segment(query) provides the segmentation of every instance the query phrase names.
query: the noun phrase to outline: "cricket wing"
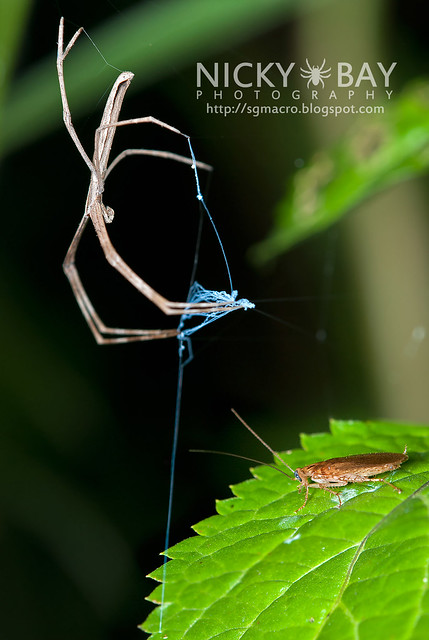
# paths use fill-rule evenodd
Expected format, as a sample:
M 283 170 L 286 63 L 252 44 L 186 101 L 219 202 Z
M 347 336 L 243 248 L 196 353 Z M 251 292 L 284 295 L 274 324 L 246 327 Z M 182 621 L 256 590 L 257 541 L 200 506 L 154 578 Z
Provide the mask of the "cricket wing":
M 368 477 L 396 469 L 409 457 L 404 453 L 382 453 L 373 453 L 361 454 L 331 459 L 313 464 L 305 467 L 305 473 L 315 481 L 331 480 L 339 478 L 347 478 L 358 477 Z

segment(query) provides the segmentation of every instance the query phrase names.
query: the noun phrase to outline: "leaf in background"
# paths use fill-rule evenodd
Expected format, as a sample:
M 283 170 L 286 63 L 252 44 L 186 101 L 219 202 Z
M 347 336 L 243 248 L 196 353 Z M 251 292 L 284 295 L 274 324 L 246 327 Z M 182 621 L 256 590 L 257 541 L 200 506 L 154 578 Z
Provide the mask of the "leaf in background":
M 122 70 L 129 69 L 136 74 L 133 85 L 142 87 L 185 65 L 213 52 L 223 50 L 233 43 L 235 47 L 239 42 L 276 24 L 299 6 L 300 10 L 311 2 L 299 3 L 295 0 L 246 0 L 203 2 L 199 0 L 176 0 L 151 3 L 139 3 L 98 28 L 91 31 L 91 37 L 106 60 Z M 52 33 L 52 55 L 34 67 L 13 86 L 3 114 L 2 145 L 4 151 L 11 151 L 62 125 L 58 84 L 56 77 L 55 60 L 55 44 L 58 33 Z M 112 69 L 106 66 L 105 70 L 109 75 L 100 72 L 100 59 L 91 43 L 81 44 L 86 39 L 82 36 L 66 63 L 66 82 L 72 105 L 73 116 L 81 114 L 88 108 L 93 108 L 94 103 L 106 89 L 106 85 L 111 79 Z M 76 29 L 68 24 L 66 15 L 66 37 L 67 43 Z
M 429 84 L 419 83 L 406 90 L 397 100 L 385 105 L 385 113 L 359 120 L 331 151 L 317 153 L 308 166 L 297 171 L 287 194 L 277 207 L 274 226 L 269 236 L 250 251 L 254 262 L 263 263 L 287 250 L 292 245 L 326 228 L 338 220 L 357 204 L 380 190 L 407 178 L 416 176 L 428 170 L 429 164 Z
M 393 639 L 429 637 L 428 571 L 429 551 L 429 454 L 429 427 L 376 422 L 331 421 L 331 434 L 302 435 L 303 450 L 284 454 L 293 468 L 332 457 L 374 451 L 401 451 L 408 444 L 409 460 L 389 476 L 403 491 L 400 495 L 388 486 L 377 483 L 353 484 L 340 490 L 344 507 L 338 510 L 336 498 L 326 492 L 311 491 L 307 507 L 298 513 L 293 512 L 303 503 L 296 483 L 268 467 L 258 467 L 254 472 L 255 478 L 232 487 L 236 497 L 218 502 L 218 514 L 199 523 L 194 527 L 198 535 L 181 542 L 167 552 L 172 560 L 166 564 L 165 599 L 162 634 L 158 629 L 160 608 L 155 609 L 142 626 L 154 639 L 185 640 L 233 639 L 260 640 L 271 638 L 327 639 L 350 638 Z M 150 597 L 153 602 L 160 603 L 162 586 L 158 586 Z M 164 573 L 162 566 L 150 575 L 161 582 Z
M 3 0 L 0 4 L 0 106 L 7 91 L 10 78 L 15 62 L 16 55 L 25 26 L 31 4 L 31 0 Z

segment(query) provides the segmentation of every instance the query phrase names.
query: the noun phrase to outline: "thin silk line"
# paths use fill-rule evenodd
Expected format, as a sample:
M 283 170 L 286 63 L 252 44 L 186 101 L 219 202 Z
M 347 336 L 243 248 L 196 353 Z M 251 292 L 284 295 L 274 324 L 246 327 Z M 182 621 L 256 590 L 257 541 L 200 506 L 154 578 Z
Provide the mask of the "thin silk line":
M 179 431 L 183 384 L 184 368 L 193 358 L 191 342 L 189 338 L 181 337 L 179 333 L 179 348 L 178 353 L 179 359 L 175 406 L 175 411 L 173 435 L 173 442 L 171 454 L 169 492 L 166 530 L 165 534 L 164 547 L 165 552 L 169 549 L 173 505 L 175 473 Z M 198 263 L 202 232 L 203 218 L 200 209 L 200 214 L 194 258 L 187 299 L 189 300 L 196 275 Z M 168 557 L 165 553 L 163 563 L 162 585 L 159 629 L 159 633 L 162 633 L 164 603 L 165 601 L 166 576 Z M 205 211 L 208 212 L 201 193 L 196 165 L 196 161 L 190 141 L 188 138 L 194 167 L 194 174 L 196 177 L 197 191 L 197 195 L 201 195 L 200 203 L 203 203 Z M 229 281 L 232 289 L 232 283 L 226 256 L 221 243 L 220 242 L 229 277 Z M 184 353 L 184 342 L 186 342 L 188 349 L 188 357 L 184 363 L 183 359 Z M 182 314 L 179 324 L 179 331 L 182 331 L 185 319 Z M 211 219 L 216 235 L 220 239 L 213 221 Z
M 166 578 L 168 557 L 165 553 L 169 548 L 173 505 L 175 474 L 183 385 L 184 367 L 192 360 L 193 356 L 190 335 L 203 326 L 225 315 L 238 306 L 244 309 L 253 308 L 254 304 L 247 300 L 236 300 L 237 292 L 233 290 L 232 280 L 229 265 L 223 245 L 213 219 L 206 205 L 201 191 L 196 161 L 190 138 L 186 136 L 188 141 L 197 190 L 197 197 L 211 223 L 220 247 L 223 257 L 231 290 L 231 294 L 221 291 L 207 290 L 196 282 L 195 278 L 199 254 L 202 223 L 201 218 L 199 227 L 192 271 L 187 299 L 188 302 L 205 301 L 229 303 L 231 308 L 218 312 L 196 314 L 205 318 L 198 326 L 184 329 L 185 321 L 193 317 L 184 313 L 180 318 L 178 327 L 179 355 L 178 376 L 176 394 L 174 426 L 170 468 L 169 492 L 162 577 L 160 616 L 159 623 L 159 632 L 162 634 L 163 612 L 165 600 Z M 187 358 L 184 360 L 185 344 L 187 348 Z
M 192 167 L 194 171 L 195 178 L 197 190 L 197 198 L 202 204 L 210 221 L 214 231 L 220 247 L 224 260 L 228 278 L 230 287 L 232 294 L 233 290 L 232 279 L 228 262 L 224 248 L 220 236 L 213 219 L 204 200 L 203 196 L 201 192 L 196 160 L 190 138 L 188 136 L 187 139 L 193 164 Z
M 109 63 L 87 31 L 83 28 L 82 27 L 83 34 L 84 32 L 86 36 L 94 47 L 100 56 L 107 66 L 108 66 L 119 72 L 123 72 L 123 69 L 120 69 L 113 65 L 113 64 Z
M 166 570 L 168 559 L 166 552 L 169 548 L 173 501 L 176 463 L 179 429 L 183 382 L 183 373 L 184 369 L 183 358 L 183 349 L 179 348 L 179 361 L 175 412 L 173 436 L 173 442 L 171 456 L 170 473 L 169 496 L 166 531 L 164 545 L 164 553 L 162 583 L 161 600 L 159 627 L 159 632 L 162 633 L 163 613 L 165 596 L 166 576 Z
M 203 215 L 202 210 L 200 205 L 199 208 L 199 218 L 197 234 L 195 246 L 194 257 L 191 276 L 189 281 L 188 298 L 187 298 L 189 302 L 190 292 L 193 284 L 196 278 L 196 273 L 198 265 L 200 249 L 202 236 L 203 222 Z

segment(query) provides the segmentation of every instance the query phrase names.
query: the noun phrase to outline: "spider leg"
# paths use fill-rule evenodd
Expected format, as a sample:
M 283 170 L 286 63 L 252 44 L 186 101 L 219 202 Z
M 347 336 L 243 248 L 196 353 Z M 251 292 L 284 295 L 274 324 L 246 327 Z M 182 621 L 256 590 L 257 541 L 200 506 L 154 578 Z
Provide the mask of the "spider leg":
M 82 235 L 90 217 L 85 213 L 80 223 L 67 253 L 63 264 L 63 268 L 71 286 L 77 302 L 82 313 L 98 344 L 110 344 L 131 342 L 174 337 L 178 335 L 178 329 L 151 330 L 115 328 L 105 325 L 96 311 L 83 285 L 76 267 L 75 260 L 76 251 Z
M 110 240 L 102 214 L 104 205 L 100 201 L 99 193 L 93 185 L 88 196 L 89 208 L 91 218 L 105 256 L 108 262 L 139 291 L 167 315 L 194 315 L 220 312 L 232 310 L 230 304 L 221 302 L 215 303 L 198 302 L 194 303 L 184 302 L 174 302 L 167 299 L 155 290 L 131 269 L 118 253 Z M 188 136 L 176 128 L 152 116 L 131 119 L 104 124 L 98 128 L 96 134 L 95 155 L 102 156 L 97 150 L 102 141 L 100 135 L 107 129 L 115 130 L 119 126 L 152 123 L 167 129 L 189 140 Z M 192 164 L 189 159 L 164 152 L 166 157 Z M 127 151 L 114 160 L 109 171 L 127 154 Z M 162 155 L 157 152 L 153 152 L 154 155 Z M 234 309 L 242 308 L 238 304 Z M 100 171 L 103 176 L 107 173 Z
M 105 177 L 107 177 L 120 161 L 127 157 L 135 155 L 142 155 L 156 157 L 173 160 L 187 164 L 192 167 L 194 163 L 191 158 L 170 152 L 157 150 L 145 149 L 127 149 L 119 153 L 111 163 L 107 169 Z M 213 167 L 205 163 L 197 161 L 196 164 L 197 168 L 203 170 L 212 171 Z
M 83 147 L 78 137 L 73 125 L 65 87 L 64 74 L 64 61 L 70 51 L 83 30 L 81 27 L 74 35 L 64 50 L 64 18 L 61 18 L 60 23 L 58 37 L 57 66 L 57 70 L 63 109 L 63 120 L 69 134 L 83 159 L 88 166 L 91 172 L 95 172 L 95 168 Z
M 160 294 L 131 269 L 116 250 L 111 241 L 108 233 L 106 227 L 102 209 L 100 202 L 95 202 L 89 209 L 90 215 L 101 246 L 107 261 L 114 268 L 132 285 L 160 309 L 165 315 L 181 315 L 185 313 L 188 315 L 214 313 L 232 309 L 229 303 L 206 303 L 200 302 L 194 303 L 170 301 Z

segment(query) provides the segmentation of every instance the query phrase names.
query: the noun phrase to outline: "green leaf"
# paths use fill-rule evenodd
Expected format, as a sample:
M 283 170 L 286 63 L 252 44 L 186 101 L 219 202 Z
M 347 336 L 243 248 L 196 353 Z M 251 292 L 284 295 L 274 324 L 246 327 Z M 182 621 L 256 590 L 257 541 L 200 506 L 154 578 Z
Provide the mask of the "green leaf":
M 251 249 L 251 257 L 256 262 L 262 263 L 285 251 L 291 246 L 333 224 L 364 199 L 383 189 L 400 181 L 423 173 L 429 169 L 429 84 L 420 82 L 405 90 L 397 100 L 385 105 L 385 112 L 357 121 L 337 145 L 327 151 L 318 152 L 307 166 L 296 172 L 284 198 L 279 203 L 276 211 L 274 227 L 268 237 Z
M 161 606 L 154 610 L 142 626 L 155 639 L 183 640 L 236 639 L 256 640 L 293 638 L 354 639 L 416 639 L 429 637 L 428 565 L 429 553 L 429 427 L 378 422 L 331 421 L 331 433 L 302 435 L 302 449 L 282 454 L 293 469 L 328 458 L 374 451 L 402 452 L 408 444 L 409 460 L 400 468 L 383 477 L 402 489 L 401 495 L 387 485 L 375 482 L 349 485 L 340 489 L 343 506 L 339 509 L 336 497 L 325 491 L 310 491 L 307 507 L 296 513 L 303 500 L 294 481 L 268 467 L 257 467 L 253 472 L 255 478 L 231 487 L 236 497 L 218 502 L 216 515 L 197 524 L 194 528 L 198 535 L 176 545 L 168 551 L 169 563 L 150 574 L 154 579 L 165 582 L 162 631 L 158 629 Z M 160 584 L 151 595 L 151 602 L 160 603 L 163 588 Z

